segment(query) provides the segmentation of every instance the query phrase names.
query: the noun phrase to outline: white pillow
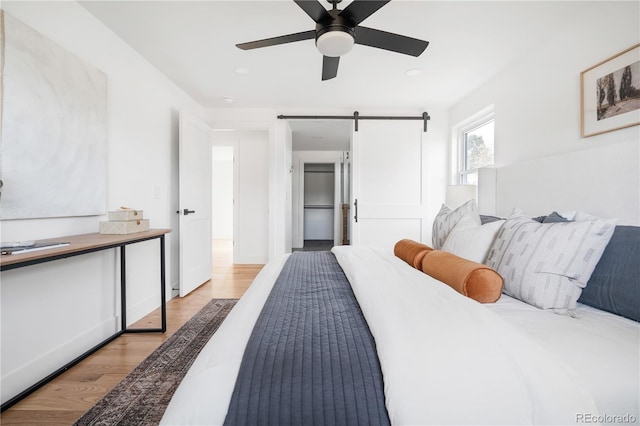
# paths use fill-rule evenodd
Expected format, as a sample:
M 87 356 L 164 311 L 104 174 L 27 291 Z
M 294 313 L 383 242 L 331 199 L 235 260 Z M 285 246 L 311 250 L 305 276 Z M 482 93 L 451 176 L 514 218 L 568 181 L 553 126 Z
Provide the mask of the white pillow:
M 450 232 L 442 246 L 441 250 L 449 252 L 466 259 L 479 263 L 484 263 L 494 240 L 500 228 L 505 222 L 505 220 L 499 220 L 482 225 L 478 225 L 471 216 L 465 215 L 455 226 Z
M 468 215 L 480 226 L 481 222 L 476 202 L 472 199 L 452 211 L 449 207 L 443 204 L 439 212 L 434 219 L 432 231 L 432 244 L 434 249 L 441 249 L 448 235 L 455 225 L 461 220 L 463 216 Z
M 501 228 L 489 252 L 486 264 L 501 274 L 505 281 L 503 293 L 543 309 L 548 309 L 558 313 L 571 313 L 575 310 L 577 300 L 596 266 L 614 231 L 618 219 L 595 219 L 578 222 L 548 223 L 539 223 L 530 219 L 520 211 L 514 211 Z

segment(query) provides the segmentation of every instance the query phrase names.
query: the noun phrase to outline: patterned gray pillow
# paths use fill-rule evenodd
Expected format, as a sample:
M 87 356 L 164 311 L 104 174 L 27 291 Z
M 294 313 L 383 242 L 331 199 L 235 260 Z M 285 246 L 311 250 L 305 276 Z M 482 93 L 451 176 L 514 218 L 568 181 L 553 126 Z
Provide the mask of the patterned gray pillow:
M 486 264 L 501 274 L 505 281 L 503 292 L 508 295 L 540 308 L 552 310 L 558 313 L 570 313 L 575 310 L 577 300 L 596 266 L 614 231 L 617 219 L 594 219 L 582 222 L 547 223 L 542 224 L 527 218 L 521 211 L 516 211 L 507 220 L 499 232 L 489 252 Z
M 434 219 L 432 230 L 432 244 L 434 249 L 441 249 L 449 233 L 462 218 L 466 215 L 469 215 L 479 226 L 481 223 L 480 216 L 478 212 L 478 207 L 475 200 L 472 199 L 452 211 L 449 207 L 443 204 L 439 212 Z

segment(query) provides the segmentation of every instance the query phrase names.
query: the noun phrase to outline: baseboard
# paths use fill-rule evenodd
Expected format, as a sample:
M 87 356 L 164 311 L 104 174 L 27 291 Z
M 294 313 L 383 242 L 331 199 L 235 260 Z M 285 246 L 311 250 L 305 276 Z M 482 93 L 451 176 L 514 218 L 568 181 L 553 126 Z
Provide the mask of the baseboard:
M 1 398 L 2 404 L 41 380 L 114 334 L 119 327 L 119 317 L 112 317 L 78 336 L 61 343 L 47 352 L 1 377 Z
M 179 293 L 180 285 L 179 281 L 175 281 L 177 282 L 172 283 L 170 289 L 171 287 L 170 295 L 168 300 L 172 299 L 179 296 Z

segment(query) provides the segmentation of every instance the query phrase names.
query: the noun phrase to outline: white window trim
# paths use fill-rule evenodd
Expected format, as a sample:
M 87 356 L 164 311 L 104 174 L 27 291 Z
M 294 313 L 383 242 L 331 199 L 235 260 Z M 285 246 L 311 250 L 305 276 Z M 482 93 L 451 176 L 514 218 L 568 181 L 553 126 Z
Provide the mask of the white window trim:
M 494 105 L 490 105 L 474 114 L 456 125 L 452 129 L 452 165 L 453 171 L 451 179 L 451 183 L 454 185 L 462 184 L 464 175 L 477 173 L 478 169 L 465 170 L 465 159 L 464 155 L 465 149 L 465 134 L 470 131 L 494 119 Z

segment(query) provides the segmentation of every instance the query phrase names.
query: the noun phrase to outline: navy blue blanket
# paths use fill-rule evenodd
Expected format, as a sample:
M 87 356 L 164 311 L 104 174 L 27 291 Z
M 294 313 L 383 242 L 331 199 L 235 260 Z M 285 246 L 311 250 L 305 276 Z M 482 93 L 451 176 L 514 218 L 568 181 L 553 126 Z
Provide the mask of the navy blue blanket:
M 347 279 L 332 253 L 328 252 L 295 252 L 287 261 L 258 319 L 247 346 L 242 362 L 225 423 L 229 425 L 263 424 L 268 425 L 390 425 L 384 402 L 382 374 L 376 352 L 374 341 Z

